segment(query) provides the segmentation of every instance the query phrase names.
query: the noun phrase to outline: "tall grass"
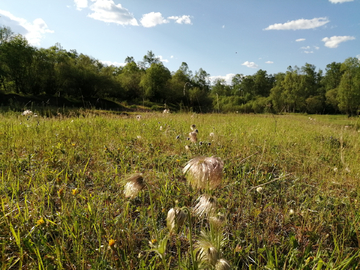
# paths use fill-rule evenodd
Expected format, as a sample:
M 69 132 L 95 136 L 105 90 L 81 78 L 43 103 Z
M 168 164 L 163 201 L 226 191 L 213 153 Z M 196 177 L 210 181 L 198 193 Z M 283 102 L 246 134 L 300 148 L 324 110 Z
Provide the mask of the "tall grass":
M 360 217 L 359 179 L 360 173 L 358 120 L 343 117 L 288 115 L 237 115 L 145 114 L 138 120 L 135 115 L 129 117 L 85 111 L 74 116 L 26 117 L 13 113 L 0 115 L 0 194 L 1 198 L 0 217 L 0 269 L 214 269 L 216 260 L 224 259 L 235 269 L 359 269 L 359 227 Z M 196 216 L 194 208 L 203 191 L 194 189 L 187 181 L 181 170 L 189 160 L 197 156 L 218 157 L 225 163 L 223 181 L 210 195 L 216 199 L 216 212 L 223 217 L 221 226 L 213 226 L 209 215 Z M 169 232 L 166 219 L 168 211 L 175 206 L 189 214 L 185 222 L 174 231 Z M 136 173 L 142 173 L 145 185 L 135 197 L 127 198 L 124 193 L 125 181 Z M 193 123 L 198 130 L 196 144 L 187 139 Z M 204 253 L 204 244 L 216 247 L 216 258 Z

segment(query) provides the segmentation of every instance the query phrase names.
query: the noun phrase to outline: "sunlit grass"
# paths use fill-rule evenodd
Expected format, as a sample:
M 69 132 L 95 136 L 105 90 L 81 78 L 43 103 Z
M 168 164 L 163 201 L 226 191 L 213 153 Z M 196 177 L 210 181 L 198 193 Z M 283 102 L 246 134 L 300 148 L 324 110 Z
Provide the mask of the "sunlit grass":
M 252 115 L 146 114 L 125 116 L 84 111 L 73 116 L 59 115 L 51 117 L 29 117 L 14 113 L 0 114 L 0 246 L 1 250 L 0 263 L 2 269 L 36 268 L 45 269 L 190 269 L 231 265 L 232 269 L 354 269 L 359 265 L 359 179 L 360 173 L 358 120 L 339 116 L 271 115 Z M 196 190 L 182 170 L 190 160 L 197 157 L 218 157 L 224 164 L 221 182 L 212 190 Z M 200 203 L 199 198 L 210 198 L 214 203 L 210 211 Z M 196 142 L 188 136 L 196 127 Z M 170 209 L 177 209 L 171 219 L 167 222 Z M 129 182 L 138 188 L 125 191 Z M 181 221 L 177 225 L 178 216 L 181 212 Z

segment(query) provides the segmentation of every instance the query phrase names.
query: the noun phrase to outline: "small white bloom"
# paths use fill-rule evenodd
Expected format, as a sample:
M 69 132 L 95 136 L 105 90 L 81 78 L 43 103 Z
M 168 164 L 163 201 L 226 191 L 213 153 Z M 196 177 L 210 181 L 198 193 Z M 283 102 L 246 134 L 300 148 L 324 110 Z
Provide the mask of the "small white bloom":
M 255 190 L 259 193 L 262 193 L 263 189 L 262 187 L 259 187 Z

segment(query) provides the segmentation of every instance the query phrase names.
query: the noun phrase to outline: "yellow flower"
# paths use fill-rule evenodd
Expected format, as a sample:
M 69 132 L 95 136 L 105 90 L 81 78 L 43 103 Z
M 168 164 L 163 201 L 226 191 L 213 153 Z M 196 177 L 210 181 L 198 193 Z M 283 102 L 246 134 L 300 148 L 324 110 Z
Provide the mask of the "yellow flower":
M 109 241 L 109 246 L 112 247 L 115 245 L 116 241 L 117 240 L 111 239 Z
M 157 242 L 157 239 L 151 239 L 151 243 L 154 244 Z
M 40 219 L 36 221 L 36 224 L 40 226 L 41 225 L 45 224 L 45 222 L 43 218 L 40 218 Z
M 72 190 L 72 193 L 74 196 L 80 193 L 80 191 L 76 188 Z

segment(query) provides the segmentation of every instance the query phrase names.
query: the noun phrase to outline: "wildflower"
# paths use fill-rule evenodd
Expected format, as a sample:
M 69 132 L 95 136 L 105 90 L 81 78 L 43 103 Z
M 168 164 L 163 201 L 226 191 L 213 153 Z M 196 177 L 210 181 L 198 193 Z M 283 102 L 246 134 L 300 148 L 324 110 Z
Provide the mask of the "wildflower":
M 136 118 L 139 122 L 141 119 L 141 115 L 137 115 Z
M 190 151 L 190 147 L 187 145 L 185 145 L 185 150 Z
M 194 124 L 193 123 L 190 127 L 191 130 L 195 130 L 196 129 L 196 125 Z
M 184 223 L 187 216 L 185 212 L 181 209 L 177 207 L 173 208 L 171 208 L 168 212 L 166 220 L 167 222 L 167 226 L 170 232 L 172 232 L 176 229 L 181 227 Z
M 215 270 L 229 270 L 231 269 L 230 265 L 226 260 L 222 259 L 221 259 L 219 260 L 218 260 L 215 266 Z
M 152 240 L 151 238 L 151 244 L 156 244 L 157 243 L 157 239 L 153 238 Z
M 257 187 L 256 190 L 258 193 L 262 193 L 263 189 L 262 187 Z
M 58 190 L 58 195 L 61 199 L 63 196 L 64 192 L 64 188 L 62 188 Z
M 45 224 L 45 222 L 43 218 L 41 217 L 40 219 L 36 221 L 36 224 L 40 226 L 41 225 Z
M 79 188 L 76 188 L 72 190 L 72 193 L 74 196 L 80 193 L 81 192 L 77 189 Z
M 180 137 L 180 135 L 178 135 L 177 134 L 176 139 L 179 139 Z
M 223 167 L 224 165 L 220 158 L 214 157 L 197 157 L 190 160 L 183 169 L 183 173 L 186 174 L 189 181 L 191 185 L 195 188 L 200 188 L 198 189 L 206 188 L 213 189 L 220 185 L 222 179 L 223 173 Z
M 139 134 L 137 137 L 137 139 L 141 139 L 142 138 Z
M 30 110 L 26 110 L 21 114 L 24 116 L 30 116 L 34 113 Z
M 199 143 L 200 147 L 203 143 L 201 140 Z
M 164 129 L 162 128 L 164 127 L 160 126 L 160 131 Z
M 131 199 L 135 198 L 138 194 L 145 186 L 145 184 L 142 174 L 138 174 L 131 176 L 127 181 L 127 182 L 124 188 L 124 193 L 126 198 L 131 198 Z
M 206 195 L 202 195 L 197 199 L 197 203 L 195 206 L 193 210 L 195 214 L 196 215 L 200 217 L 206 215 L 210 216 L 216 209 L 216 200 L 215 198 L 210 196 L 211 195 L 204 194 Z
M 163 113 L 166 114 L 166 113 L 170 113 L 170 110 L 168 109 L 164 109 Z
M 290 209 L 289 211 L 289 215 L 293 215 L 295 213 L 293 209 Z
M 116 241 L 117 240 L 111 239 L 109 241 L 109 247 L 113 247 L 115 245 Z
M 210 137 L 214 137 L 214 133 L 212 131 L 209 135 Z
M 198 256 L 199 260 L 203 262 L 204 264 L 208 264 L 212 266 L 215 266 L 219 258 L 219 253 L 215 246 L 212 244 L 210 240 L 206 238 L 204 233 L 202 231 L 202 236 L 198 241 L 198 242 L 196 246 L 198 250 Z
M 225 218 L 223 214 L 219 212 L 219 213 L 216 214 L 218 215 L 211 215 L 209 219 L 210 224 L 215 227 L 218 228 L 222 227 L 223 223 L 224 225 Z
M 197 142 L 197 133 L 194 131 L 189 133 L 189 137 L 190 141 L 194 143 Z
M 336 167 L 332 170 L 336 173 L 338 170 L 338 168 Z

